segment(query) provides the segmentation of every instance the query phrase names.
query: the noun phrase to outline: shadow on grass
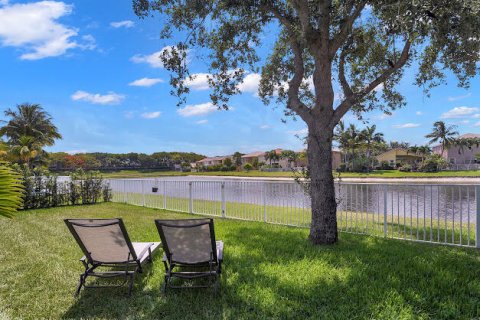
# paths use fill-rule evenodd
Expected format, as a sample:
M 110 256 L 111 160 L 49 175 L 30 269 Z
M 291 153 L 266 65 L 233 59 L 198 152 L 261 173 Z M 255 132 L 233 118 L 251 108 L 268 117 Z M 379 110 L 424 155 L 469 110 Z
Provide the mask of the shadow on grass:
M 231 318 L 235 319 L 254 318 L 342 319 L 347 318 L 430 318 L 439 319 L 476 317 L 480 312 L 478 308 L 480 293 L 480 256 L 472 250 L 457 249 L 363 236 L 341 234 L 339 244 L 334 246 L 312 246 L 306 239 L 306 230 L 251 223 L 231 228 L 225 222 L 217 221 L 217 237 L 225 241 L 225 261 L 221 292 L 217 296 L 209 289 L 172 290 L 165 296 L 161 294 L 160 288 L 163 281 L 163 268 L 160 255 L 156 256 L 153 267 L 138 278 L 132 297 L 126 297 L 121 290 L 85 290 L 62 317 L 67 318 L 169 318 L 176 319 Z

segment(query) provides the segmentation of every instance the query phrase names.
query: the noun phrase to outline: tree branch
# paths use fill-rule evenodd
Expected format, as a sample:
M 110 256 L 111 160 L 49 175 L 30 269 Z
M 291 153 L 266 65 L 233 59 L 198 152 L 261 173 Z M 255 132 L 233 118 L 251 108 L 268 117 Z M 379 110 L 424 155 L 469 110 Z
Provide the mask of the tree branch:
M 311 119 L 310 111 L 308 107 L 300 100 L 299 96 L 299 92 L 304 76 L 304 65 L 302 48 L 299 42 L 292 38 L 291 39 L 291 44 L 292 50 L 294 54 L 294 75 L 288 83 L 289 87 L 287 93 L 288 98 L 287 103 L 287 107 L 297 113 L 304 121 L 308 123 Z
M 385 70 L 376 78 L 365 87 L 364 89 L 357 93 L 355 93 L 351 96 L 346 98 L 335 110 L 332 120 L 334 124 L 338 123 L 343 116 L 349 111 L 351 107 L 357 103 L 367 95 L 373 91 L 376 87 L 387 80 L 393 73 L 401 68 L 405 65 L 408 60 L 410 47 L 411 47 L 411 40 L 407 39 L 405 43 L 400 57 L 393 67 Z
M 339 62 L 339 67 L 338 71 L 339 79 L 341 85 L 346 98 L 348 99 L 352 98 L 354 94 L 346 78 L 345 73 L 345 61 L 347 53 L 346 54 L 346 49 L 342 50 L 342 51 L 340 55 Z
M 366 5 L 367 1 L 366 0 L 362 0 L 355 8 L 354 12 L 344 20 L 340 27 L 340 30 L 333 38 L 330 50 L 330 56 L 333 57 L 336 53 L 339 48 L 344 44 L 348 37 L 352 29 L 353 24 L 360 15 Z

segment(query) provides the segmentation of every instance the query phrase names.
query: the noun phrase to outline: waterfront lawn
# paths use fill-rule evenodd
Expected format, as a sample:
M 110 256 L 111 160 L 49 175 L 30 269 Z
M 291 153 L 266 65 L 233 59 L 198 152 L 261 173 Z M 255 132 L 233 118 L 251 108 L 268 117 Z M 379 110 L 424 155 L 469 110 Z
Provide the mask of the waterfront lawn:
M 480 314 L 480 254 L 477 250 L 409 242 L 341 233 L 339 244 L 332 246 L 313 246 L 306 240 L 309 230 L 254 222 L 215 219 L 216 237 L 225 241 L 225 260 L 221 291 L 216 297 L 211 290 L 202 289 L 171 291 L 165 296 L 159 292 L 164 277 L 160 254 L 155 257 L 153 265 L 137 278 L 133 295 L 129 298 L 125 294 L 125 289 L 104 289 L 83 291 L 76 300 L 72 295 L 82 268 L 78 259 L 82 254 L 61 219 L 71 217 L 122 217 L 133 241 L 159 241 L 153 222 L 154 218 L 185 218 L 189 215 L 120 204 L 105 203 L 91 206 L 66 207 L 22 212 L 14 220 L 0 219 L 0 318 L 99 318 L 226 319 L 296 319 L 463 319 L 479 318 Z
M 228 176 L 243 177 L 284 178 L 292 178 L 299 175 L 291 172 L 266 172 L 254 170 L 248 172 L 246 171 L 229 171 L 225 172 L 221 171 L 209 172 L 189 172 L 167 171 L 143 170 L 123 170 L 119 171 L 102 173 L 105 178 L 147 178 L 167 176 L 186 176 L 190 175 L 201 176 Z M 334 177 L 349 178 L 435 178 L 458 177 L 480 177 L 480 170 L 446 171 L 432 173 L 420 172 L 402 172 L 398 170 L 376 170 L 369 173 L 349 173 L 347 172 L 339 174 L 334 171 Z

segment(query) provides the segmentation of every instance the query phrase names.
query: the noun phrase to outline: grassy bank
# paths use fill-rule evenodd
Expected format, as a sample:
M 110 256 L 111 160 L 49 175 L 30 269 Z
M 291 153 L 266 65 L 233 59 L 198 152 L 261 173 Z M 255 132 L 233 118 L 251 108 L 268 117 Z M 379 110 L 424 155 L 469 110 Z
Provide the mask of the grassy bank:
M 475 223 L 464 221 L 461 225 L 458 220 L 454 223 L 443 218 L 438 218 L 434 212 L 425 212 L 425 216 L 420 210 L 417 216 L 411 215 L 407 211 L 404 215 L 389 210 L 386 219 L 386 237 L 445 243 L 452 243 L 466 245 L 475 245 Z M 311 209 L 289 206 L 262 205 L 258 204 L 226 201 L 225 206 L 225 217 L 229 218 L 295 226 L 306 228 L 310 226 L 311 220 Z M 337 223 L 339 231 L 354 233 L 360 233 L 379 236 L 385 235 L 383 214 L 360 211 L 345 211 L 339 210 L 337 216 Z M 188 198 L 167 197 L 166 202 L 161 194 L 149 194 L 129 193 L 125 194 L 114 193 L 114 201 L 155 208 L 163 209 L 165 205 L 167 209 L 186 213 L 190 212 L 190 203 Z M 191 204 L 193 213 L 222 217 L 222 206 L 220 201 L 194 199 Z
M 163 268 L 159 254 L 152 265 L 138 278 L 132 298 L 126 297 L 122 289 L 105 289 L 85 291 L 75 300 L 72 295 L 81 269 L 79 258 L 82 254 L 61 220 L 67 217 L 123 217 L 133 241 L 159 241 L 152 219 L 159 218 L 184 218 L 188 215 L 118 204 L 102 204 L 93 206 L 69 207 L 23 212 L 14 220 L 0 219 L 0 278 L 0 318 L 70 318 L 221 319 L 283 319 L 468 319 L 480 317 L 480 254 L 477 250 L 414 243 L 341 233 L 338 245 L 313 247 L 307 240 L 308 230 L 258 223 L 216 219 L 216 237 L 225 241 L 225 265 L 220 294 L 215 297 L 211 291 L 203 289 L 172 291 L 165 297 L 160 292 L 163 276 Z
M 248 172 L 244 171 L 239 172 L 235 171 L 223 172 L 224 171 L 204 172 L 187 172 L 165 171 L 137 170 L 124 170 L 120 171 L 103 173 L 104 177 L 109 178 L 143 178 L 169 176 L 186 176 L 190 175 L 199 176 L 225 176 L 248 177 L 270 177 L 274 178 L 278 177 L 285 178 L 292 178 L 296 175 L 291 172 L 265 172 L 254 170 Z M 396 170 L 379 170 L 369 173 L 341 173 L 340 176 L 346 178 L 435 178 L 458 177 L 480 177 L 480 170 L 465 171 L 443 171 L 434 173 L 416 172 L 403 172 Z M 334 175 L 335 177 L 339 176 L 335 171 Z

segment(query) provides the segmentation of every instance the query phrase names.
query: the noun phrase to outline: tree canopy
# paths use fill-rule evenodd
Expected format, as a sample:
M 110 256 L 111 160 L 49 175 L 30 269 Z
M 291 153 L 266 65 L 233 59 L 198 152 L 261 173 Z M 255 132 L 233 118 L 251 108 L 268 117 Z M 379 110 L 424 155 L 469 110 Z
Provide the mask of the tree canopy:
M 162 38 L 176 38 L 176 44 L 163 51 L 160 57 L 166 69 L 171 71 L 172 93 L 179 97 L 179 104 L 185 103 L 189 90 L 188 85 L 192 77 L 189 61 L 194 57 L 200 56 L 208 69 L 212 103 L 220 108 L 228 109 L 229 97 L 240 92 L 244 79 L 257 71 L 261 73 L 259 95 L 266 104 L 273 100 L 285 106 L 285 115 L 300 117 L 308 126 L 307 149 L 309 168 L 312 220 L 309 238 L 315 244 L 332 244 L 338 240 L 335 194 L 331 150 L 335 127 L 347 112 L 352 111 L 361 119 L 362 112 L 379 109 L 387 113 L 406 104 L 404 98 L 396 88 L 403 76 L 406 66 L 415 71 L 415 84 L 424 89 L 427 95 L 430 89 L 446 81 L 446 72 L 451 72 L 457 77 L 459 86 L 468 87 L 470 78 L 477 74 L 480 49 L 480 0 L 343 0 L 196 0 L 192 1 L 172 0 L 132 0 L 135 13 L 141 17 L 158 14 L 162 20 Z

